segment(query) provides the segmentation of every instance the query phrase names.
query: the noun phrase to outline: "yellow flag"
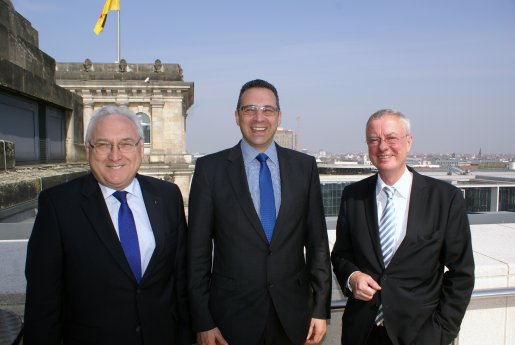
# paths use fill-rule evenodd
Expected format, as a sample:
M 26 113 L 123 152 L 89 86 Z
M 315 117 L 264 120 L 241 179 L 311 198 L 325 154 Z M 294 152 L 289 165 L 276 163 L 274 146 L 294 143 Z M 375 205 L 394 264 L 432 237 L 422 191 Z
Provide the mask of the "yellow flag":
M 107 13 L 112 10 L 115 11 L 117 10 L 120 11 L 119 0 L 106 0 L 105 4 L 98 20 L 94 28 L 94 31 L 96 35 L 98 35 L 103 31 L 107 16 Z

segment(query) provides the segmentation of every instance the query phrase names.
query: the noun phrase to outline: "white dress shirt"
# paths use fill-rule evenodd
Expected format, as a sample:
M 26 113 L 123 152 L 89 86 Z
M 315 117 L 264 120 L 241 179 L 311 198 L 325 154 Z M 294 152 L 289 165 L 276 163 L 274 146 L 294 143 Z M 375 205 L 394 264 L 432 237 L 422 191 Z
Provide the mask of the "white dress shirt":
M 405 170 L 401 178 L 392 186 L 388 186 L 396 188 L 393 198 L 396 225 L 394 237 L 394 255 L 403 239 L 404 239 L 406 234 L 409 205 L 412 184 L 413 178 L 413 174 L 405 166 Z M 376 192 L 377 214 L 378 220 L 377 224 L 380 224 L 380 220 L 383 210 L 386 205 L 387 197 L 383 189 L 386 185 L 378 175 L 375 194 Z M 345 286 L 352 292 L 352 287 L 350 284 L 350 277 L 357 271 L 350 273 Z
M 396 226 L 394 236 L 394 255 L 395 253 L 406 234 L 407 223 L 410 197 L 413 175 L 406 167 L 405 171 L 401 177 L 393 186 L 388 186 L 395 188 L 395 192 L 393 196 L 393 201 L 395 212 L 395 216 Z M 377 214 L 379 225 L 380 223 L 381 216 L 386 205 L 387 197 L 383 189 L 386 185 L 378 175 L 376 190 Z
M 131 184 L 123 190 L 128 192 L 127 197 L 128 204 L 133 214 L 137 233 L 140 251 L 142 275 L 143 275 L 149 263 L 156 245 L 154 236 L 146 209 L 140 186 L 138 180 L 135 178 Z M 99 183 L 103 195 L 113 223 L 116 233 L 119 239 L 118 218 L 118 214 L 121 203 L 112 195 L 116 190 L 107 187 Z

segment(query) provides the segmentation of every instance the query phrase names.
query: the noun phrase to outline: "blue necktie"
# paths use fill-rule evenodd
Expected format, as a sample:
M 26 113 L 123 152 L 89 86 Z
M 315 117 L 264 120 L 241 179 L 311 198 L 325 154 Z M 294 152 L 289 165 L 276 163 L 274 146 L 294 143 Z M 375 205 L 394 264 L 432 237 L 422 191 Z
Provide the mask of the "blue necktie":
M 256 158 L 260 163 L 259 183 L 260 195 L 260 219 L 267 239 L 270 244 L 271 241 L 276 219 L 276 214 L 274 194 L 271 175 L 270 171 L 266 163 L 268 156 L 261 152 Z
M 393 197 L 396 189 L 385 186 L 383 189 L 387 197 L 387 201 L 380 220 L 379 231 L 380 243 L 385 267 L 387 267 L 393 255 L 394 247 L 394 237 L 396 225 L 395 218 L 395 210 L 393 201 Z M 375 324 L 381 324 L 384 320 L 382 304 L 379 307 L 375 320 Z
M 140 252 L 137 233 L 133 215 L 131 210 L 127 202 L 127 191 L 117 191 L 112 194 L 121 203 L 118 215 L 118 226 L 120 241 L 131 269 L 137 282 L 140 283 L 142 275 Z

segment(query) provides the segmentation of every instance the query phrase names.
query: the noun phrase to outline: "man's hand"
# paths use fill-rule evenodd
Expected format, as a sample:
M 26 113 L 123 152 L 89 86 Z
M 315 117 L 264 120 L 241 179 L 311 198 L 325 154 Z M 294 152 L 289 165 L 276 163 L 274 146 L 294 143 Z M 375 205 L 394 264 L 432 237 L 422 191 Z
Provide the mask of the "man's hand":
M 202 332 L 197 333 L 197 344 L 200 345 L 229 345 L 223 337 L 219 329 L 215 328 L 210 330 Z
M 312 318 L 311 321 L 309 330 L 306 341 L 306 344 L 318 344 L 323 338 L 326 332 L 327 323 L 325 319 L 318 319 Z
M 377 291 L 381 290 L 381 288 L 374 279 L 370 276 L 364 273 L 358 271 L 354 272 L 350 278 L 349 283 L 352 288 L 352 292 L 355 299 L 366 301 L 370 301 Z

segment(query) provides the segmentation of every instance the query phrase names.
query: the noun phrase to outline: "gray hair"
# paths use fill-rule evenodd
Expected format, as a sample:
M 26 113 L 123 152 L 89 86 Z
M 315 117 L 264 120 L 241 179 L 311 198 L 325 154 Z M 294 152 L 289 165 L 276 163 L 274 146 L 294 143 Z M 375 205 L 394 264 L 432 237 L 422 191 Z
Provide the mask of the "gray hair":
M 127 118 L 133 123 L 137 130 L 139 137 L 142 138 L 144 137 L 143 133 L 143 129 L 140 121 L 136 114 L 127 108 L 126 107 L 108 106 L 104 106 L 96 111 L 91 118 L 86 131 L 85 140 L 86 146 L 89 142 L 91 137 L 91 133 L 97 122 L 101 119 L 115 114 L 120 115 Z
M 411 126 L 410 121 L 404 114 L 399 111 L 394 110 L 390 109 L 381 109 L 372 114 L 369 118 L 366 124 L 366 128 L 368 128 L 369 124 L 373 121 L 382 118 L 386 116 L 394 116 L 398 118 L 403 125 L 407 135 L 411 135 Z

